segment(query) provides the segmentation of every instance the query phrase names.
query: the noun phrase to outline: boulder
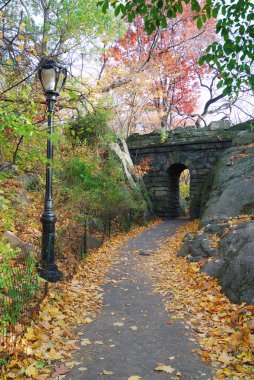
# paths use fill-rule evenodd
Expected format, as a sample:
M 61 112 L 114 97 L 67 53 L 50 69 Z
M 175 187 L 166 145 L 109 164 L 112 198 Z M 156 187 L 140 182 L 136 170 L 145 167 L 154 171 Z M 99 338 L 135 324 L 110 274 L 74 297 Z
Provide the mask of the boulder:
M 214 121 L 210 122 L 208 126 L 209 131 L 210 130 L 227 129 L 231 128 L 231 122 L 228 120 L 221 119 L 223 120 Z
M 232 146 L 240 146 L 253 143 L 254 141 L 254 132 L 245 130 L 247 131 L 240 131 L 237 135 L 232 141 Z
M 203 210 L 201 225 L 204 226 L 210 223 L 218 223 L 218 221 L 223 220 L 245 213 L 251 214 L 254 213 L 254 147 L 248 147 L 239 147 L 231 148 L 225 151 L 220 158 L 212 175 L 212 184 L 209 198 Z
M 25 185 L 28 190 L 33 191 L 38 191 L 40 188 L 40 178 L 38 174 L 34 173 L 23 173 L 16 177 L 16 180 L 20 181 L 21 183 Z
M 5 162 L 0 164 L 0 171 L 5 173 L 8 174 L 18 174 L 18 167 L 15 165 L 9 162 Z
M 38 248 L 33 245 L 29 243 L 27 243 L 19 238 L 10 231 L 6 231 L 3 235 L 3 238 L 9 242 L 12 248 L 20 248 L 21 252 L 18 257 L 20 259 L 25 259 L 30 252 L 35 258 L 38 262 L 40 260 L 41 254 Z
M 87 248 L 90 249 L 97 249 L 102 245 L 103 241 L 103 239 L 102 239 L 88 235 L 87 238 Z
M 254 210 L 254 147 L 251 140 L 252 132 L 239 133 L 237 138 L 243 138 L 247 145 L 238 145 L 226 150 L 221 156 L 209 181 L 209 197 L 204 207 L 200 225 L 203 229 L 196 233 L 194 237 L 187 235 L 184 241 L 184 245 L 179 252 L 179 256 L 187 256 L 188 261 L 206 261 L 201 270 L 213 277 L 217 278 L 222 290 L 230 300 L 236 303 L 244 302 L 254 305 L 254 222 L 253 218 Z
M 218 281 L 222 288 L 222 290 L 233 302 L 238 303 L 245 302 L 249 304 L 254 304 L 254 221 L 251 221 L 240 224 L 232 229 L 221 239 L 219 253 L 216 261 L 205 264 L 202 270 L 210 275 L 218 278 Z

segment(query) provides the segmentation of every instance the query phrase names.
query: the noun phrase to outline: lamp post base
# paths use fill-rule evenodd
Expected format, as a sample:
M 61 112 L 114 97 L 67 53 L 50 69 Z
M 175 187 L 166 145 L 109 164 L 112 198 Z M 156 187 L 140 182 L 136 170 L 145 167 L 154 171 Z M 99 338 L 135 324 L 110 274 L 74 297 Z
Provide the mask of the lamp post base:
M 53 264 L 49 264 L 48 268 L 41 268 L 39 272 L 39 275 L 46 280 L 53 283 L 57 282 L 63 278 L 63 273 L 58 269 L 56 264 L 52 263 Z

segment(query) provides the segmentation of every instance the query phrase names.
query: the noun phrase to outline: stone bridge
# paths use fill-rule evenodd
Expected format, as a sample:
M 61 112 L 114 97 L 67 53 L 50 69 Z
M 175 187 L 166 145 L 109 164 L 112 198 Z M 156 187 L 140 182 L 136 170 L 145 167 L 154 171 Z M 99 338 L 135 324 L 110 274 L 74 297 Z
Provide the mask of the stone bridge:
M 155 215 L 165 218 L 173 218 L 180 215 L 179 191 L 179 178 L 184 169 L 188 169 L 190 173 L 190 217 L 193 218 L 199 217 L 202 209 L 204 192 L 208 177 L 222 152 L 231 147 L 233 138 L 242 130 L 246 129 L 246 122 L 229 128 L 220 128 L 213 130 L 210 128 L 195 129 L 191 127 L 178 128 L 163 134 L 159 131 L 144 135 L 134 134 L 129 137 L 127 141 L 131 156 L 132 156 L 134 163 L 138 165 L 146 158 L 150 159 L 149 163 L 151 170 L 143 177 L 150 194 L 154 209 Z

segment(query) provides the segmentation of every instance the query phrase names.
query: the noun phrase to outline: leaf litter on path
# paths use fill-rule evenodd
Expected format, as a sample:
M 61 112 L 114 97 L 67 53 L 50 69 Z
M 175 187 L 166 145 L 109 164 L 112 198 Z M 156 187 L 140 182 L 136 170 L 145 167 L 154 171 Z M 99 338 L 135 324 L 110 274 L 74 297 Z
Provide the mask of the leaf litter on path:
M 222 292 L 217 280 L 199 271 L 204 262 L 188 263 L 185 258 L 176 256 L 183 243 L 183 237 L 188 233 L 196 233 L 200 221 L 196 220 L 187 223 L 178 229 L 174 236 L 161 242 L 159 249 L 149 258 L 148 268 L 151 272 L 156 284 L 155 288 L 162 296 L 165 307 L 168 312 L 172 313 L 171 318 L 172 324 L 177 319 L 185 318 L 185 325 L 190 326 L 197 334 L 196 340 L 190 335 L 190 341 L 198 341 L 200 347 L 197 351 L 205 363 L 210 364 L 217 369 L 214 380 L 226 379 L 237 380 L 243 379 L 247 380 L 254 379 L 254 306 L 244 304 L 238 305 L 232 303 Z
M 12 356 L 7 366 L 2 366 L 0 376 L 1 380 L 15 379 L 22 380 L 32 379 L 43 380 L 52 378 L 53 374 L 59 374 L 59 378 L 64 378 L 65 374 L 60 374 L 60 372 L 69 372 L 73 366 L 71 361 L 73 352 L 79 348 L 78 343 L 79 337 L 78 333 L 73 331 L 78 327 L 87 324 L 92 323 L 94 318 L 98 315 L 103 304 L 102 299 L 103 292 L 101 287 L 106 280 L 106 276 L 109 269 L 112 265 L 118 261 L 119 249 L 130 238 L 146 230 L 148 227 L 138 227 L 127 233 L 125 232 L 108 241 L 99 249 L 87 255 L 85 262 L 80 262 L 78 271 L 70 281 L 63 281 L 50 285 L 48 294 L 40 305 L 40 310 L 36 318 L 27 329 L 25 334 L 20 338 L 16 345 L 15 356 Z M 79 371 L 86 371 L 88 368 L 80 366 Z M 83 345 L 89 344 L 87 340 L 83 338 Z M 150 225 L 158 224 L 158 220 Z M 43 361 L 45 363 L 42 367 L 40 364 Z

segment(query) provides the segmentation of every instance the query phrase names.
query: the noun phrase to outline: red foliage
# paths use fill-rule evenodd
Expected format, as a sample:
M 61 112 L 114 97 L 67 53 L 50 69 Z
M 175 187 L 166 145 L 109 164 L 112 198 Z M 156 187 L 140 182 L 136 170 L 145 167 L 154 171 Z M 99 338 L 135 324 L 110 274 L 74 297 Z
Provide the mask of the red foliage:
M 134 165 L 133 170 L 134 174 L 138 177 L 141 177 L 143 176 L 153 169 L 152 168 L 149 164 L 151 162 L 151 158 L 146 157 L 146 158 L 142 159 L 144 160 L 139 164 L 141 165 Z
M 114 45 L 110 50 L 109 59 L 109 63 L 113 66 L 118 62 L 128 68 L 130 73 L 138 73 L 142 71 L 146 73 L 147 83 L 149 83 L 150 103 L 148 104 L 150 108 L 157 111 L 161 120 L 166 118 L 168 123 L 171 119 L 173 115 L 186 114 L 192 114 L 196 107 L 200 93 L 199 79 L 198 75 L 201 77 L 207 74 L 208 67 L 199 68 L 198 61 L 202 52 L 215 38 L 213 21 L 209 21 L 203 29 L 197 31 L 196 22 L 194 19 L 194 15 L 189 6 L 185 6 L 183 13 L 173 20 L 168 20 L 168 24 L 166 29 L 155 32 L 149 36 L 144 32 L 144 26 L 142 18 L 137 18 L 129 27 L 123 39 L 116 41 Z

